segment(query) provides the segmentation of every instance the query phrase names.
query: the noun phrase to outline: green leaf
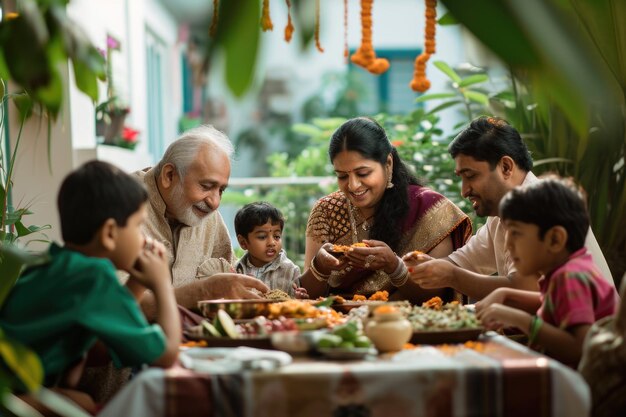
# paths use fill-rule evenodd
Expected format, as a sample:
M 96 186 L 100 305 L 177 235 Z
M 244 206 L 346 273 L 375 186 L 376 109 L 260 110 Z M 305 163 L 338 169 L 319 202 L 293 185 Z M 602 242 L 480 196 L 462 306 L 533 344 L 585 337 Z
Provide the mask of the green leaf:
M 9 70 L 6 63 L 2 49 L 0 47 L 0 79 L 5 80 L 9 79 L 10 75 Z M 4 83 L 2 83 L 2 92 L 1 96 L 4 96 L 5 93 L 4 88 Z
M 20 222 L 22 221 L 16 222 L 15 226 L 18 237 L 21 237 L 29 235 L 33 233 L 41 232 L 42 231 L 51 229 L 51 225 L 47 225 L 39 226 L 32 225 L 28 227 L 24 226 L 22 222 Z
M 458 84 L 462 81 L 460 76 L 446 63 L 442 61 L 435 61 L 434 64 L 437 68 L 445 74 L 454 82 Z
M 13 415 L 23 417 L 40 417 L 43 415 L 36 410 L 22 399 L 16 395 L 7 390 L 3 390 L 0 393 L 0 402 L 5 409 L 9 411 Z M 9 383 L 9 381 L 3 381 L 7 386 Z
M 474 91 L 466 91 L 462 93 L 468 100 L 487 106 L 489 102 L 488 96 L 486 94 Z
M 16 18 L 2 21 L 0 33 L 0 48 L 3 52 L 4 58 L 12 78 L 16 83 L 30 91 L 39 88 L 48 84 L 50 80 L 50 67 L 46 56 L 45 47 L 48 40 L 48 34 L 44 19 L 36 4 L 31 0 L 20 1 L 20 14 Z
M 535 167 L 548 164 L 557 163 L 562 163 L 571 164 L 574 162 L 573 161 L 567 158 L 555 157 L 551 158 L 544 158 L 539 160 L 533 161 L 533 166 Z
M 330 296 L 326 298 L 325 299 L 318 302 L 314 303 L 314 306 L 319 308 L 320 307 L 330 307 L 335 301 L 336 296 Z
M 260 37 L 259 23 L 260 19 L 260 4 L 256 1 L 235 0 L 220 3 L 220 23 L 216 37 L 216 42 L 223 48 L 225 63 L 225 77 L 228 87 L 235 96 L 240 97 L 248 90 L 252 83 L 254 76 Z
M 36 100 L 40 101 L 53 118 L 55 120 L 61 108 L 63 97 L 63 84 L 60 76 L 57 70 L 55 69 L 50 71 L 50 80 L 49 84 L 38 89 L 32 93 Z
M 447 10 L 464 26 L 477 36 L 484 44 L 498 55 L 506 62 L 515 66 L 519 65 L 536 66 L 540 60 L 525 32 L 510 9 L 510 1 L 494 0 L 474 0 L 470 2 L 463 0 L 441 0 Z M 522 1 L 520 6 L 533 10 Z
M 0 275 L 2 278 L 0 281 L 0 306 L 2 304 L 19 276 L 23 268 L 29 261 L 29 255 L 25 252 L 18 249 L 14 246 L 5 244 L 0 242 Z
M 77 88 L 91 98 L 95 103 L 98 99 L 98 83 L 96 74 L 83 62 L 77 59 L 72 60 L 72 61 Z
M 458 104 L 462 103 L 462 101 L 460 100 L 452 100 L 441 104 L 430 110 L 427 114 L 435 114 L 445 109 L 449 108 Z
M 28 119 L 32 116 L 33 108 L 33 101 L 29 95 L 25 93 L 17 94 L 12 97 L 14 104 L 18 111 L 20 116 L 20 120 L 24 120 Z
M 23 384 L 26 389 L 30 392 L 34 392 L 42 385 L 44 374 L 43 367 L 39 358 L 34 352 L 18 342 L 1 336 L 0 341 L 0 354 L 7 366 Z
M 455 25 L 459 24 L 459 23 L 453 15 L 448 12 L 441 17 L 437 20 L 437 23 L 442 26 L 446 26 Z
M 457 94 L 453 92 L 448 92 L 450 93 L 438 93 L 424 94 L 418 97 L 415 101 L 416 103 L 425 102 L 430 100 L 439 99 L 449 98 L 453 98 L 457 97 Z
M 489 78 L 487 74 L 475 74 L 469 76 L 462 79 L 458 84 L 459 88 L 464 87 L 485 82 L 489 80 Z

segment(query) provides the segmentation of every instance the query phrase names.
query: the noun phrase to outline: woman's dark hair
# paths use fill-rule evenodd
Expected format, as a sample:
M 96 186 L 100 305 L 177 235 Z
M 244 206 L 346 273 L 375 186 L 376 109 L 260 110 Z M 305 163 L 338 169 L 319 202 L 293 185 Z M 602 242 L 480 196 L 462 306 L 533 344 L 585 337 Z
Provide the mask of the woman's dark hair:
M 388 244 L 392 250 L 397 251 L 402 238 L 401 228 L 410 208 L 407 189 L 409 185 L 421 185 L 417 178 L 412 174 L 407 166 L 400 158 L 396 150 L 391 144 L 382 126 L 372 119 L 359 117 L 347 121 L 336 130 L 331 138 L 329 146 L 329 157 L 332 162 L 341 151 L 355 151 L 365 158 L 380 163 L 384 167 L 391 153 L 393 160 L 392 182 L 395 187 L 386 189 L 374 216 L 374 223 L 370 232 L 370 239 L 380 240 Z
M 511 157 L 519 168 L 527 172 L 532 169 L 533 163 L 530 153 L 517 130 L 504 120 L 496 117 L 479 117 L 471 122 L 469 126 L 456 136 L 449 146 L 448 150 L 452 157 L 456 158 L 459 154 L 467 155 L 479 161 L 485 161 L 489 163 L 491 170 L 495 169 L 502 157 L 507 156 Z
M 70 242 L 76 244 L 86 244 L 92 240 L 98 230 L 108 218 L 113 218 L 120 227 L 126 226 L 128 218 L 136 212 L 148 199 L 148 192 L 138 180 L 111 164 L 100 161 L 90 161 L 73 171 L 64 179 L 58 195 L 57 202 L 60 217 L 62 236 L 65 242 Z
M 253 231 L 254 227 L 264 225 L 269 221 L 274 225 L 279 224 L 282 232 L 284 225 L 284 219 L 282 213 L 277 208 L 266 202 L 256 202 L 245 205 L 236 213 L 234 221 L 235 231 L 237 235 L 241 235 L 245 238 Z
M 554 226 L 562 226 L 568 232 L 567 250 L 572 253 L 583 247 L 589 227 L 589 219 L 583 191 L 570 179 L 565 179 L 552 175 L 542 177 L 540 181 L 515 188 L 507 193 L 502 199 L 499 206 L 499 217 L 503 220 L 512 220 L 539 226 L 540 239 L 543 239 L 547 231 Z

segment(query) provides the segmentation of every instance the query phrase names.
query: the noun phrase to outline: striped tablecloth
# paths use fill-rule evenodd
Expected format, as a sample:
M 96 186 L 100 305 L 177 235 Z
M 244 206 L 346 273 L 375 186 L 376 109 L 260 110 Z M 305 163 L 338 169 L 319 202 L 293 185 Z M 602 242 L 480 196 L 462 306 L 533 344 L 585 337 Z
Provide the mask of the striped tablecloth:
M 145 397 L 151 407 L 160 409 L 145 415 L 172 417 L 191 416 L 309 417 L 328 416 L 336 417 L 455 416 L 588 416 L 591 403 L 589 389 L 580 375 L 573 370 L 501 336 L 484 337 L 481 350 L 468 349 L 457 346 L 439 347 L 423 346 L 394 355 L 382 356 L 370 361 L 346 362 L 300 359 L 275 371 L 220 374 L 198 373 L 181 367 L 155 372 L 130 384 L 139 387 L 122 402 L 128 407 L 129 401 L 137 403 L 137 412 L 141 412 L 141 397 Z

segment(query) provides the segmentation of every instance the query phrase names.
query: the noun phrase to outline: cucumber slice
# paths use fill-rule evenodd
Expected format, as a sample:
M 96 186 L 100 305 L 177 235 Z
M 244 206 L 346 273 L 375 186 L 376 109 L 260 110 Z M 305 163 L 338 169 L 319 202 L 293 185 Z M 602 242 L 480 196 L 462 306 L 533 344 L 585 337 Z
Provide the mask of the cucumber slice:
M 234 339 L 240 338 L 240 334 L 234 322 L 231 318 L 226 311 L 220 309 L 217 314 L 217 320 L 224 332 L 226 336 L 230 337 Z
M 212 337 L 221 337 L 222 335 L 212 324 L 205 320 L 204 319 L 201 323 L 204 333 Z

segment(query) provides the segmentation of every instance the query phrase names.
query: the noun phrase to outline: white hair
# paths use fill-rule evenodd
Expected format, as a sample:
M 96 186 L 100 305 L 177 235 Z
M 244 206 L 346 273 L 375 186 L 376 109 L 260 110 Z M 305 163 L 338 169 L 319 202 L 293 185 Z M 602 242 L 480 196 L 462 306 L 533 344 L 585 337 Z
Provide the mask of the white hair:
M 213 146 L 225 153 L 229 160 L 234 152 L 234 148 L 231 142 L 225 134 L 210 125 L 202 125 L 183 132 L 176 140 L 169 145 L 162 158 L 155 168 L 157 177 L 165 164 L 170 163 L 174 165 L 180 178 L 184 178 L 187 170 L 196 157 L 198 151 L 201 146 Z

